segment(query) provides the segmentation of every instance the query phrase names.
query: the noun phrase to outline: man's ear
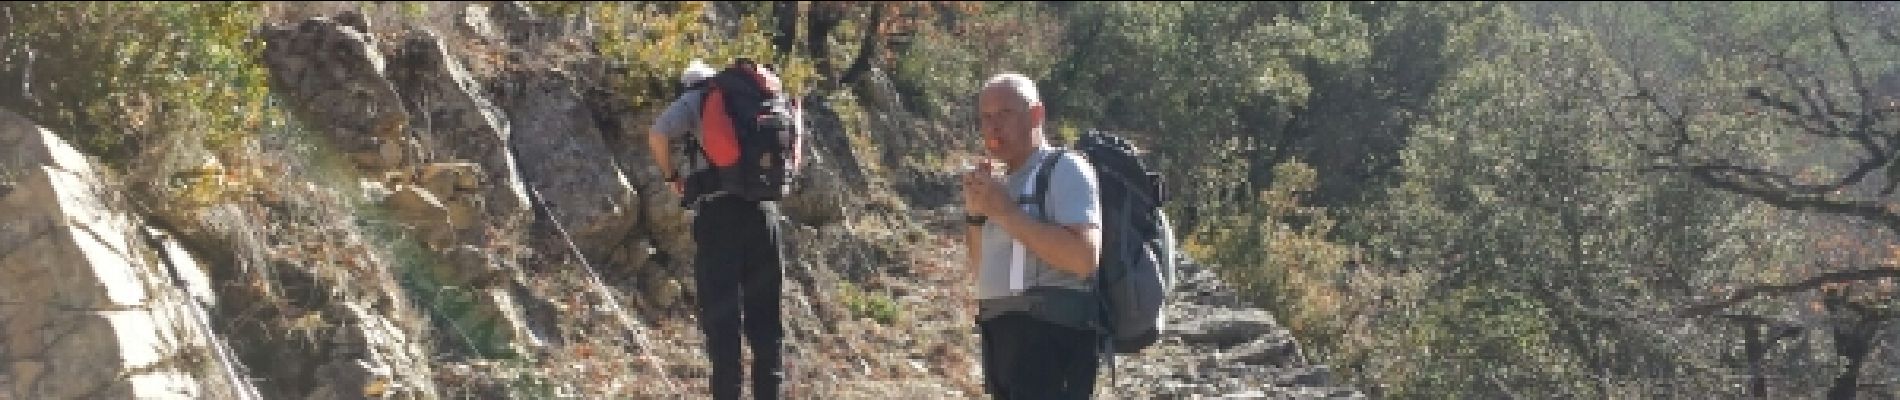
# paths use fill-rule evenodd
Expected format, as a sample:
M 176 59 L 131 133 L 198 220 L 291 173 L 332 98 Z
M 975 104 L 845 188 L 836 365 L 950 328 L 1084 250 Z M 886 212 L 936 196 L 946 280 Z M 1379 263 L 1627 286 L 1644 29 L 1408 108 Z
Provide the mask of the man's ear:
M 1040 103 L 1030 105 L 1030 114 L 1032 123 L 1036 126 L 1042 125 L 1045 120 L 1045 107 Z

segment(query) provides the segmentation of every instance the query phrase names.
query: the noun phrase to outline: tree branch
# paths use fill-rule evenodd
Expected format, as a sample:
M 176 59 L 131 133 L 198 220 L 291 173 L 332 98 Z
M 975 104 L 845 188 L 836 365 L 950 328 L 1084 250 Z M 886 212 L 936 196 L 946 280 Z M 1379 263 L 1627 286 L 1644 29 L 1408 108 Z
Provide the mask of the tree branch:
M 1791 101 L 1780 99 L 1758 88 L 1747 89 L 1746 97 L 1774 109 L 1787 113 L 1794 123 L 1810 134 L 1821 137 L 1852 140 L 1865 152 L 1851 171 L 1830 184 L 1800 186 L 1800 190 L 1815 194 L 1827 193 L 1860 184 L 1875 171 L 1893 161 L 1892 149 L 1882 146 L 1873 129 L 1881 112 L 1876 109 L 1872 95 L 1866 84 L 1866 79 L 1836 18 L 1836 10 L 1830 6 L 1828 18 L 1830 23 L 1829 29 L 1834 47 L 1848 68 L 1859 110 L 1855 111 L 1842 110 L 1833 100 L 1833 91 L 1829 88 L 1826 80 L 1818 76 L 1812 78 L 1812 86 L 1804 85 L 1785 56 L 1780 54 L 1771 55 L 1772 65 L 1806 106 L 1805 109 Z M 1836 124 L 1836 118 L 1854 121 L 1852 127 Z M 1890 193 L 1890 189 L 1883 189 L 1882 193 Z
M 1832 91 L 1823 79 L 1813 78 L 1813 87 L 1803 85 L 1801 80 L 1781 55 L 1772 55 L 1774 68 L 1784 79 L 1789 89 L 1798 95 L 1802 103 L 1798 104 L 1793 101 L 1779 98 L 1758 87 L 1749 87 L 1744 96 L 1765 106 L 1784 112 L 1792 123 L 1802 128 L 1806 133 L 1825 138 L 1854 138 L 1849 129 L 1835 123 L 1834 118 L 1851 119 L 1853 115 L 1838 109 L 1830 97 Z M 1806 104 L 1806 109 L 1801 108 L 1801 104 Z
M 1892 161 L 1893 155 L 1875 139 L 1873 130 L 1878 112 L 1872 92 L 1868 87 L 1865 75 L 1854 56 L 1836 18 L 1838 5 L 1830 3 L 1829 10 L 1830 32 L 1839 53 L 1847 65 L 1860 108 L 1854 129 L 1849 134 L 1851 138 L 1860 144 L 1869 156 L 1851 175 L 1856 182 L 1874 170 Z
M 808 54 L 812 57 L 817 72 L 826 78 L 834 78 L 836 71 L 830 59 L 831 52 L 829 42 L 831 32 L 840 26 L 845 14 L 843 2 L 819 2 L 810 4 L 806 13 L 806 46 Z
M 871 12 L 868 20 L 865 25 L 862 40 L 857 55 L 852 63 L 838 80 L 840 85 L 850 85 L 859 79 L 870 70 L 873 59 L 879 56 L 882 51 L 880 45 L 883 41 L 884 33 L 885 17 L 888 8 L 895 7 L 892 5 L 877 3 L 870 4 Z
M 1860 218 L 1883 225 L 1891 232 L 1900 233 L 1900 205 L 1884 204 L 1874 201 L 1840 199 L 1825 193 L 1801 193 L 1800 187 L 1791 187 L 1786 176 L 1751 168 L 1720 165 L 1688 167 L 1690 175 L 1715 188 L 1750 197 L 1786 210 L 1808 210 Z
M 1648 101 L 1657 113 L 1667 118 L 1670 125 L 1666 130 L 1674 136 L 1667 149 L 1660 153 L 1661 156 L 1680 155 L 1693 141 L 1688 134 L 1689 130 L 1686 118 L 1686 111 L 1682 113 L 1672 113 L 1643 81 L 1638 73 L 1632 70 L 1630 73 L 1638 91 L 1634 97 Z M 1646 119 L 1645 125 L 1649 124 Z
M 1800 330 L 1808 328 L 1803 324 L 1796 321 L 1780 318 L 1748 314 L 1720 313 L 1711 316 L 1742 327 L 1755 326 L 1762 326 L 1772 329 L 1774 334 L 1770 336 L 1769 341 L 1777 340 L 1796 335 Z
M 1822 274 L 1796 283 L 1779 285 L 1773 284 L 1745 288 L 1732 293 L 1726 299 L 1690 307 L 1679 312 L 1679 316 L 1689 317 L 1698 316 L 1707 316 L 1715 312 L 1757 297 L 1783 295 L 1807 291 L 1831 284 L 1856 282 L 1886 278 L 1900 278 L 1900 269 L 1881 268 L 1844 271 Z
M 1872 94 L 1867 85 L 1865 75 L 1853 55 L 1837 20 L 1837 3 L 1829 3 L 1829 29 L 1837 50 L 1845 62 L 1855 88 L 1855 94 L 1859 97 L 1861 109 L 1859 117 L 1853 132 L 1855 136 L 1870 135 L 1874 124 L 1874 106 Z M 1869 151 L 1877 155 L 1882 152 L 1878 145 L 1872 142 L 1871 138 L 1862 138 Z
M 1847 138 L 1849 134 L 1843 133 L 1844 129 L 1837 127 L 1820 110 L 1812 113 L 1803 110 L 1801 106 L 1793 101 L 1770 94 L 1758 87 L 1749 87 L 1744 92 L 1744 97 L 1770 109 L 1780 111 L 1785 115 L 1784 121 L 1801 129 L 1804 133 L 1820 137 L 1834 139 Z M 1809 91 L 1806 87 L 1795 86 L 1791 90 L 1799 93 Z M 1803 101 L 1808 101 L 1809 97 L 1804 96 Z M 1766 114 L 1773 116 L 1777 114 L 1771 112 Z M 1791 79 L 1790 85 L 1796 85 Z M 1821 107 L 1810 103 L 1812 107 Z
M 1789 89 L 1794 92 L 1806 109 L 1804 110 L 1791 101 L 1780 101 L 1776 108 L 1783 110 L 1801 126 L 1813 134 L 1828 137 L 1838 137 L 1829 135 L 1843 130 L 1831 120 L 1825 117 L 1827 110 L 1820 102 L 1827 97 L 1824 88 L 1811 88 L 1804 85 L 1785 54 L 1777 53 L 1769 55 L 1773 69 L 1781 75 Z M 1751 96 L 1764 100 L 1769 99 L 1769 95 L 1756 89 L 1752 89 Z M 1822 93 L 1818 96 L 1814 94 L 1817 90 Z M 1818 128 L 1809 124 L 1819 124 Z
M 799 1 L 773 1 L 772 10 L 777 31 L 775 33 L 773 40 L 776 58 L 774 64 L 785 65 L 787 61 L 787 57 L 793 53 L 797 43 L 797 34 L 799 19 Z

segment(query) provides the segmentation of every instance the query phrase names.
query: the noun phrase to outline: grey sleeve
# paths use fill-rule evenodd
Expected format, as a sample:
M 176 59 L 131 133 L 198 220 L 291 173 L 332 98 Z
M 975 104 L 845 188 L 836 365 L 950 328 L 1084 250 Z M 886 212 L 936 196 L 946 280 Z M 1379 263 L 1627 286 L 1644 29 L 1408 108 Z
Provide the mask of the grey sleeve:
M 663 135 L 669 138 L 679 138 L 698 128 L 698 120 L 699 114 L 696 106 L 699 105 L 700 92 L 691 92 L 673 101 L 660 115 L 654 123 L 651 132 Z
M 1097 193 L 1098 181 L 1092 167 L 1087 167 L 1085 160 L 1078 156 L 1065 153 L 1063 161 L 1055 164 L 1049 183 L 1050 187 L 1046 199 L 1049 215 L 1054 222 L 1065 225 L 1078 224 L 1085 224 L 1097 227 L 1101 226 L 1101 207 Z

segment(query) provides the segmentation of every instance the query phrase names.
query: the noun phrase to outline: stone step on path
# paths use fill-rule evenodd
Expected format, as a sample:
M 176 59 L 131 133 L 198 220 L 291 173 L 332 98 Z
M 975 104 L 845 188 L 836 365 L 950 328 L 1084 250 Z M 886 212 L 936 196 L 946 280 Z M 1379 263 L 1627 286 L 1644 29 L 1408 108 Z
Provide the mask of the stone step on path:
M 1272 313 L 1247 305 L 1212 269 L 1193 263 L 1185 263 L 1176 269 L 1180 281 L 1173 290 L 1178 297 L 1166 307 L 1169 324 L 1160 342 L 1138 354 L 1117 356 L 1114 374 L 1100 377 L 1099 399 L 1126 399 L 1279 398 L 1284 399 L 1361 399 L 1367 397 L 1355 389 L 1335 386 L 1335 378 L 1328 366 L 1310 364 L 1291 332 L 1280 326 Z
M 1166 329 L 1165 334 L 1170 334 L 1180 337 L 1184 343 L 1194 345 L 1207 345 L 1224 348 L 1246 343 L 1260 336 L 1273 335 L 1289 336 L 1286 330 L 1280 328 L 1272 315 L 1262 310 L 1242 310 L 1194 305 L 1177 305 L 1168 310 L 1173 312 L 1174 320 Z

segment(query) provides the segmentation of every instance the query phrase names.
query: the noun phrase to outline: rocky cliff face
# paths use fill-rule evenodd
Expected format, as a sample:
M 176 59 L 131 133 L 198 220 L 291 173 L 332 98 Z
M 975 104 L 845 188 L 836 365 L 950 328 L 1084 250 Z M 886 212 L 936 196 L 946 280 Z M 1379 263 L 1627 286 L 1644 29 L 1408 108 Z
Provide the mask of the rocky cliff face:
M 212 330 L 207 309 L 219 306 L 211 282 L 194 255 L 183 249 L 170 233 L 147 225 L 114 196 L 116 187 L 97 166 L 56 135 L 15 114 L 0 109 L 0 396 L 8 398 L 143 398 L 182 397 L 259 398 L 222 334 Z
M 93 393 L 138 398 L 154 390 L 186 390 L 200 398 L 255 393 L 265 398 L 457 397 L 703 398 L 707 367 L 692 314 L 690 217 L 661 183 L 644 147 L 645 128 L 659 110 L 635 110 L 606 84 L 611 70 L 593 48 L 587 22 L 538 18 L 519 4 L 448 3 L 442 24 L 394 26 L 342 7 L 317 17 L 286 19 L 260 30 L 272 86 L 302 127 L 264 138 L 278 177 L 248 196 L 184 215 L 154 211 L 153 223 L 179 232 L 141 226 L 135 207 L 113 205 L 109 197 L 62 193 L 58 183 L 93 175 L 64 155 L 0 157 L 0 265 L 0 387 L 23 399 Z M 799 197 L 785 202 L 789 261 L 785 299 L 791 398 L 981 398 L 968 273 L 964 268 L 949 166 L 918 161 L 945 148 L 969 147 L 968 139 L 898 111 L 896 94 L 873 73 L 866 103 L 847 93 L 809 97 L 813 160 Z M 1262 311 L 1241 305 L 1210 274 L 1190 266 L 1167 342 L 1143 355 L 1121 358 L 1114 382 L 1103 376 L 1103 398 L 1171 398 L 1199 396 L 1355 397 L 1356 391 L 1332 388 L 1323 367 L 1308 365 L 1292 338 Z M 53 148 L 57 137 L 0 117 L 0 149 Z M 344 171 L 327 173 L 300 144 L 332 149 Z M 160 345 L 132 339 L 172 337 Z

